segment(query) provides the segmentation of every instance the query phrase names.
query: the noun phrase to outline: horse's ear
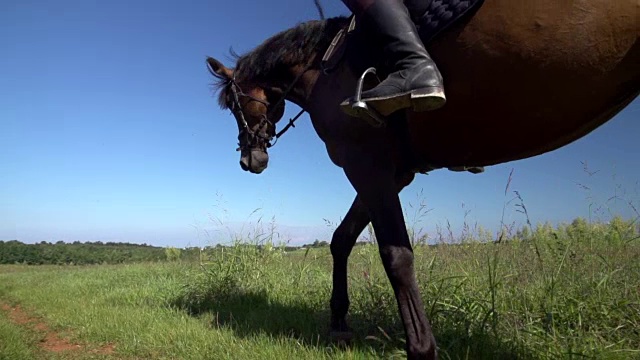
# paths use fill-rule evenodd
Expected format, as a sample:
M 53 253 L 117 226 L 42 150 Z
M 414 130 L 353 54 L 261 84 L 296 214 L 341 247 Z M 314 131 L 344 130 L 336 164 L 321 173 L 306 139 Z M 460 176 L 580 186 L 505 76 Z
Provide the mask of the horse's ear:
M 224 66 L 222 63 L 215 59 L 208 56 L 206 61 L 210 72 L 215 76 L 225 79 L 231 79 L 233 76 L 233 70 Z

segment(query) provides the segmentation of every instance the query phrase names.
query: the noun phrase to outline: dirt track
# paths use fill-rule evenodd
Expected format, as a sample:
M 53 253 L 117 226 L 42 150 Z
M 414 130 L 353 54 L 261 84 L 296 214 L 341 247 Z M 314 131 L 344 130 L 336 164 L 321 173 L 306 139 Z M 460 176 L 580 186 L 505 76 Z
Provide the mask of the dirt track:
M 75 343 L 70 340 L 65 334 L 53 330 L 41 319 L 28 313 L 25 309 L 18 305 L 13 307 L 5 303 L 0 303 L 0 309 L 7 314 L 12 323 L 13 323 L 37 333 L 40 340 L 37 346 L 46 352 L 57 353 L 76 353 L 80 356 L 82 353 L 93 354 L 109 355 L 114 354 L 115 346 L 111 344 L 101 347 L 97 347 L 85 344 Z

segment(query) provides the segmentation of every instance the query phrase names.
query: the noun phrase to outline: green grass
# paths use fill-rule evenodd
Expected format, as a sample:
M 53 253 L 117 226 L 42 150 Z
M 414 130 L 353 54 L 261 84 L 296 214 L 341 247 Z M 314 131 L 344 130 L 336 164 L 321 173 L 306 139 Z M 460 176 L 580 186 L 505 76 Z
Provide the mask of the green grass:
M 348 349 L 334 347 L 327 339 L 328 305 L 331 287 L 331 258 L 328 247 L 287 253 L 278 247 L 237 246 L 213 251 L 199 264 L 189 263 L 77 266 L 0 266 L 0 301 L 20 304 L 33 313 L 44 317 L 52 329 L 67 332 L 72 340 L 99 345 L 115 343 L 115 358 L 176 359 L 339 359 L 402 358 L 404 338 L 393 294 L 383 270 L 376 245 L 357 246 L 350 257 L 349 276 L 351 307 L 349 319 L 357 337 Z M 553 229 L 545 225 L 502 243 L 467 241 L 459 245 L 418 246 L 415 250 L 417 274 L 427 314 L 432 323 L 442 359 L 640 359 L 640 247 L 636 225 L 615 219 L 608 225 L 579 222 Z M 0 334 L 3 340 L 0 355 L 32 352 L 32 338 L 0 316 Z

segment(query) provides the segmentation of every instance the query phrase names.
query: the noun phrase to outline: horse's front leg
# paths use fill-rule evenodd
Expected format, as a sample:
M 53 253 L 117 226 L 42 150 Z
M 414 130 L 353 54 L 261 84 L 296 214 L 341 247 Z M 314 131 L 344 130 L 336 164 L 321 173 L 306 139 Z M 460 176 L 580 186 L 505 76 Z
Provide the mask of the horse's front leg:
M 342 342 L 349 342 L 353 334 L 347 324 L 346 317 L 350 304 L 348 296 L 347 279 L 347 268 L 348 258 L 358 237 L 370 220 L 367 212 L 357 196 L 356 197 L 349 210 L 342 221 L 334 232 L 330 246 L 331 252 L 333 259 L 333 282 L 332 293 L 330 303 L 331 312 L 330 335 L 333 341 Z
M 425 313 L 418 287 L 413 265 L 414 257 L 406 227 L 399 197 L 397 191 L 393 164 L 384 155 L 376 156 L 371 153 L 355 151 L 351 151 L 348 155 L 349 159 L 344 166 L 345 173 L 357 192 L 360 200 L 367 210 L 375 232 L 383 265 L 395 294 L 406 336 L 406 349 L 408 359 L 437 359 L 436 343 L 428 320 Z

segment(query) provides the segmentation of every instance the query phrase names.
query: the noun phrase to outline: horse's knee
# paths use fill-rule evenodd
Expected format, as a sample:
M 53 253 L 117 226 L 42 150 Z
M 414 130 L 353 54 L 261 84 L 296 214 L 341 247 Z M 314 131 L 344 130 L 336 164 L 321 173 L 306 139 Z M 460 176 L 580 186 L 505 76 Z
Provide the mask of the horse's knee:
M 414 260 L 414 255 L 411 249 L 405 247 L 391 246 L 382 246 L 380 249 L 380 255 L 384 266 L 390 276 L 400 278 L 412 273 Z
M 338 226 L 338 228 L 334 231 L 330 245 L 330 249 L 331 253 L 334 258 L 344 258 L 348 257 L 350 253 L 353 246 L 352 236 L 348 230 L 346 226 Z

